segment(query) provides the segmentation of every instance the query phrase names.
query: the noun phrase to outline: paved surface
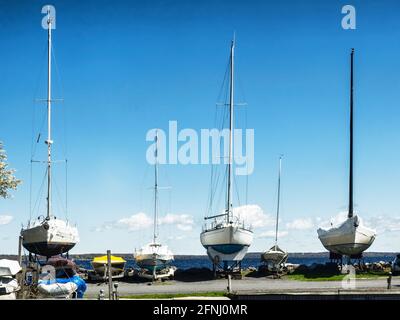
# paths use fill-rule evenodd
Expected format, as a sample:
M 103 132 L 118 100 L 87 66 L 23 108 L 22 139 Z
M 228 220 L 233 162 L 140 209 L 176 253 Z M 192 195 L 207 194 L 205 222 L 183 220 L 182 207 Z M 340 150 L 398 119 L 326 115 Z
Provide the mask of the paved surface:
M 316 292 L 320 291 L 329 292 L 335 292 L 346 289 L 346 285 L 343 287 L 342 281 L 300 281 L 280 279 L 256 278 L 244 278 L 241 280 L 232 280 L 232 291 L 242 293 L 271 293 L 298 292 Z M 227 279 L 220 279 L 217 280 L 185 282 L 181 281 L 170 281 L 151 284 L 145 283 L 133 283 L 119 281 L 118 291 L 120 296 L 124 296 L 146 294 L 160 294 L 195 293 L 217 291 L 226 291 L 227 287 Z M 347 286 L 348 289 L 354 290 L 362 292 L 369 291 L 386 291 L 387 283 L 386 277 L 382 279 L 369 279 L 367 280 L 357 279 L 355 283 L 355 288 Z M 101 288 L 107 296 L 108 294 L 108 285 L 105 283 L 97 284 L 89 283 L 87 291 L 85 295 L 88 298 L 96 298 Z M 393 277 L 392 282 L 392 288 L 391 292 L 400 292 L 400 277 Z

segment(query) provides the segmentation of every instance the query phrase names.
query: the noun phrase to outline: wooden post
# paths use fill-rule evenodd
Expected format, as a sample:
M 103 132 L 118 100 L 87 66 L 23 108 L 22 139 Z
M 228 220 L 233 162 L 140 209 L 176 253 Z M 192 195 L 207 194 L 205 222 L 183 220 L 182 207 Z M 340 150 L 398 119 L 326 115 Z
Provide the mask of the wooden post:
M 21 234 L 19 237 L 18 252 L 18 261 L 21 267 L 22 263 L 22 246 L 23 238 Z
M 231 289 L 231 276 L 232 275 L 228 274 L 228 285 L 227 289 L 229 294 L 230 294 L 232 290 Z
M 392 276 L 392 272 L 389 272 L 389 274 L 387 280 L 387 289 L 390 290 L 391 288 Z
M 25 274 L 23 269 L 21 272 L 16 275 L 16 277 L 20 290 L 17 292 L 17 296 L 18 298 L 22 296 L 23 290 L 23 281 Z M 22 235 L 19 236 L 18 251 L 18 262 L 21 268 L 22 268 L 22 247 L 23 239 Z
M 108 277 L 109 295 L 109 300 L 112 300 L 113 298 L 113 288 L 112 279 L 111 262 L 111 250 L 107 250 L 107 265 Z

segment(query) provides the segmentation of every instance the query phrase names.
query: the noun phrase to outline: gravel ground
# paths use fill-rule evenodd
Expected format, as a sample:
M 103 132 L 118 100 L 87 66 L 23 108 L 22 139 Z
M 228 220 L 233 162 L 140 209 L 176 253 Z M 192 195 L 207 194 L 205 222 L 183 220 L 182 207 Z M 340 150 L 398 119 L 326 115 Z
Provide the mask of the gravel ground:
M 217 280 L 183 282 L 175 280 L 150 284 L 145 282 L 131 282 L 119 281 L 118 291 L 120 296 L 124 296 L 146 294 L 169 294 L 220 291 L 225 291 L 227 288 L 227 279 L 219 279 Z M 300 281 L 280 279 L 258 278 L 244 278 L 240 280 L 232 280 L 232 290 L 238 292 L 249 292 L 258 293 L 263 292 L 267 293 L 276 292 L 302 291 L 306 292 L 319 291 L 335 291 L 343 289 L 341 281 Z M 384 277 L 383 279 L 371 279 L 365 280 L 357 279 L 355 285 L 355 289 L 363 291 L 368 290 L 374 291 L 386 289 L 387 282 Z M 109 286 L 105 283 L 89 283 L 88 288 L 85 294 L 86 298 L 96 298 L 101 288 L 107 296 Z M 393 277 L 392 284 L 392 291 L 400 291 L 400 277 Z

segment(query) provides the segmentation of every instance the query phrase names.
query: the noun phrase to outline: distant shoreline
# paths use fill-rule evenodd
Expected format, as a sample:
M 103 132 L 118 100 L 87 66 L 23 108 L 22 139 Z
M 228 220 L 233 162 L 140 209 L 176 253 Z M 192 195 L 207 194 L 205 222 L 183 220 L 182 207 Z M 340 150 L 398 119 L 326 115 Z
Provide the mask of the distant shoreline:
M 329 252 L 307 252 L 303 253 L 299 252 L 295 252 L 293 253 L 289 253 L 289 258 L 329 258 Z M 400 253 L 398 252 L 364 252 L 364 258 L 378 257 L 385 256 L 394 256 Z M 77 259 L 92 259 L 95 257 L 104 255 L 107 253 L 99 253 L 77 254 L 69 254 L 70 258 Z M 207 257 L 207 255 L 192 255 L 187 254 L 183 255 L 174 255 L 175 260 L 191 259 L 195 259 Z M 0 259 L 7 259 L 16 260 L 18 255 L 14 254 L 0 254 Z M 251 252 L 246 255 L 245 259 L 259 258 L 262 252 Z M 133 259 L 133 253 L 112 253 L 112 255 L 119 256 L 129 259 Z

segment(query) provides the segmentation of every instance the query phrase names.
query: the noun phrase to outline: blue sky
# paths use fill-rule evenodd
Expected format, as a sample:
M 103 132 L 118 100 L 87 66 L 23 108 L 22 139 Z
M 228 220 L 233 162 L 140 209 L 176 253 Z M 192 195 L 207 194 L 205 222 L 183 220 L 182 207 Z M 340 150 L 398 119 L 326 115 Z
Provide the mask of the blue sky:
M 255 171 L 249 178 L 248 202 L 257 220 L 256 237 L 250 251 L 259 251 L 269 248 L 273 240 L 270 235 L 276 202 L 276 188 L 278 155 L 284 153 L 282 188 L 282 246 L 291 251 L 324 251 L 316 235 L 317 226 L 345 210 L 347 203 L 348 88 L 350 48 L 355 47 L 355 113 L 355 200 L 357 212 L 379 232 L 371 251 L 398 251 L 400 240 L 400 204 L 398 200 L 400 148 L 399 112 L 400 90 L 400 32 L 399 5 L 397 1 L 350 1 L 357 11 L 357 30 L 341 29 L 342 8 L 348 1 L 115 1 L 86 1 L 51 1 L 57 11 L 57 28 L 54 32 L 54 45 L 57 68 L 54 68 L 54 98 L 63 98 L 65 102 L 54 105 L 54 150 L 56 159 L 68 158 L 68 218 L 78 224 L 81 241 L 72 251 L 76 253 L 113 251 L 129 252 L 151 240 L 151 229 L 138 213 L 151 214 L 152 202 L 152 170 L 144 158 L 149 144 L 145 139 L 148 130 L 155 127 L 167 129 L 169 120 L 178 120 L 178 129 L 187 128 L 199 129 L 213 127 L 214 112 L 228 57 L 230 41 L 235 30 L 237 41 L 236 54 L 237 100 L 247 102 L 247 110 L 237 110 L 238 126 L 243 125 L 243 118 L 247 113 L 247 127 L 255 129 Z M 32 146 L 45 113 L 45 106 L 33 101 L 46 95 L 46 31 L 41 28 L 41 7 L 48 2 L 23 0 L 14 2 L 0 0 L 1 76 L 0 90 L 1 138 L 5 145 L 11 165 L 24 182 L 9 200 L 0 200 L 0 216 L 7 216 L 0 225 L 0 253 L 16 253 L 20 225 L 29 219 L 30 163 Z M 203 254 L 199 236 L 207 203 L 210 169 L 207 165 L 165 165 L 160 168 L 162 184 L 173 186 L 161 195 L 162 215 L 171 214 L 161 227 L 161 237 L 176 254 Z M 64 167 L 60 164 L 54 170 L 62 199 L 64 193 Z M 40 166 L 35 165 L 33 189 L 37 191 L 43 171 Z M 36 158 L 45 157 L 45 146 L 41 142 L 37 147 Z M 145 223 L 138 231 L 134 223 Z

